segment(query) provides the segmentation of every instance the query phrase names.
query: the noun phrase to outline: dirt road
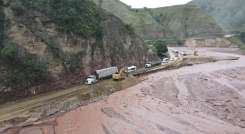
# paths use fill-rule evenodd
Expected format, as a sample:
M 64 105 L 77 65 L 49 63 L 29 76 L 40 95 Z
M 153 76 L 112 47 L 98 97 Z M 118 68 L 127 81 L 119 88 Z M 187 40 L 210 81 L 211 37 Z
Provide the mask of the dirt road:
M 227 53 L 219 49 L 205 49 L 203 48 L 199 50 L 200 54 L 217 56 L 221 58 L 228 56 L 239 56 L 240 60 L 228 61 L 221 61 L 213 63 L 209 63 L 180 68 L 180 69 L 164 71 L 145 76 L 146 80 L 139 84 L 122 91 L 117 92 L 105 99 L 79 108 L 56 118 L 50 119 L 45 122 L 39 123 L 35 126 L 27 127 L 17 131 L 13 130 L 6 133 L 13 134 L 89 134 L 245 134 L 245 56 Z M 189 51 L 185 48 L 177 48 L 182 50 Z

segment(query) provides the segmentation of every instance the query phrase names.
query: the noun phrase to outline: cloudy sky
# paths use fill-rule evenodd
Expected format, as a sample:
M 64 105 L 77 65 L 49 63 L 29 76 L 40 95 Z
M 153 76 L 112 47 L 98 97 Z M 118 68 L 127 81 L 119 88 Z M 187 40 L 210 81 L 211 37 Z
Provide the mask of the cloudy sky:
M 139 8 L 146 7 L 150 8 L 161 7 L 168 6 L 177 5 L 184 4 L 192 0 L 119 0 L 127 4 L 132 6 L 134 8 Z

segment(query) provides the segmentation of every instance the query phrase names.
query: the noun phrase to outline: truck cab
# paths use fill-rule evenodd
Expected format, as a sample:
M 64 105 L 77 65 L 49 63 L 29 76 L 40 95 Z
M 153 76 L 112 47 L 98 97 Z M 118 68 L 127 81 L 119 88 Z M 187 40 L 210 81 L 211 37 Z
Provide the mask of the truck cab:
M 95 75 L 89 75 L 86 80 L 85 83 L 87 85 L 91 85 L 96 83 L 97 81 L 97 79 Z

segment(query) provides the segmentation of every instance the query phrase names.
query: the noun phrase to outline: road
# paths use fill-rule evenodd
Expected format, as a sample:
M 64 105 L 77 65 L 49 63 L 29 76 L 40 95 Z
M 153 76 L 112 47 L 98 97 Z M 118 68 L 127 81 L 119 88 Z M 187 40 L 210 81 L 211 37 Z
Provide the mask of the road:
M 147 76 L 144 76 L 146 80 L 134 86 L 122 91 L 117 92 L 102 100 L 76 109 L 55 118 L 51 118 L 44 123 L 35 123 L 38 125 L 23 128 L 18 130 L 17 134 L 102 134 L 245 134 L 245 56 L 230 53 L 230 49 L 208 49 L 202 48 L 198 50 L 200 54 L 207 55 L 217 56 L 221 58 L 229 56 L 239 56 L 240 60 L 228 61 L 221 61 L 212 63 L 208 63 L 185 67 L 178 69 L 158 72 Z M 189 51 L 185 48 L 175 48 L 181 51 Z M 9 130 L 8 134 L 12 134 L 14 132 Z

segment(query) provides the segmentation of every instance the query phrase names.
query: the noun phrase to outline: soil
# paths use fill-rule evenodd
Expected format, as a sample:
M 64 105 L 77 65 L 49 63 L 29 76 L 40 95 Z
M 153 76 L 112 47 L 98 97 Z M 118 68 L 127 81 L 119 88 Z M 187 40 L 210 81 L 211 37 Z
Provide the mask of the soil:
M 121 91 L 115 93 L 99 101 L 78 108 L 59 116 L 36 122 L 32 125 L 20 128 L 15 128 L 9 129 L 3 133 L 6 134 L 82 134 L 158 134 L 245 134 L 245 56 L 239 55 L 229 51 L 230 48 L 224 50 L 214 49 L 198 48 L 199 54 L 204 55 L 216 56 L 219 59 L 225 59 L 228 57 L 241 57 L 236 60 L 226 60 L 215 62 L 195 65 L 172 70 L 167 70 L 144 76 L 145 80 L 136 85 Z M 184 51 L 190 51 L 186 48 L 175 48 Z

